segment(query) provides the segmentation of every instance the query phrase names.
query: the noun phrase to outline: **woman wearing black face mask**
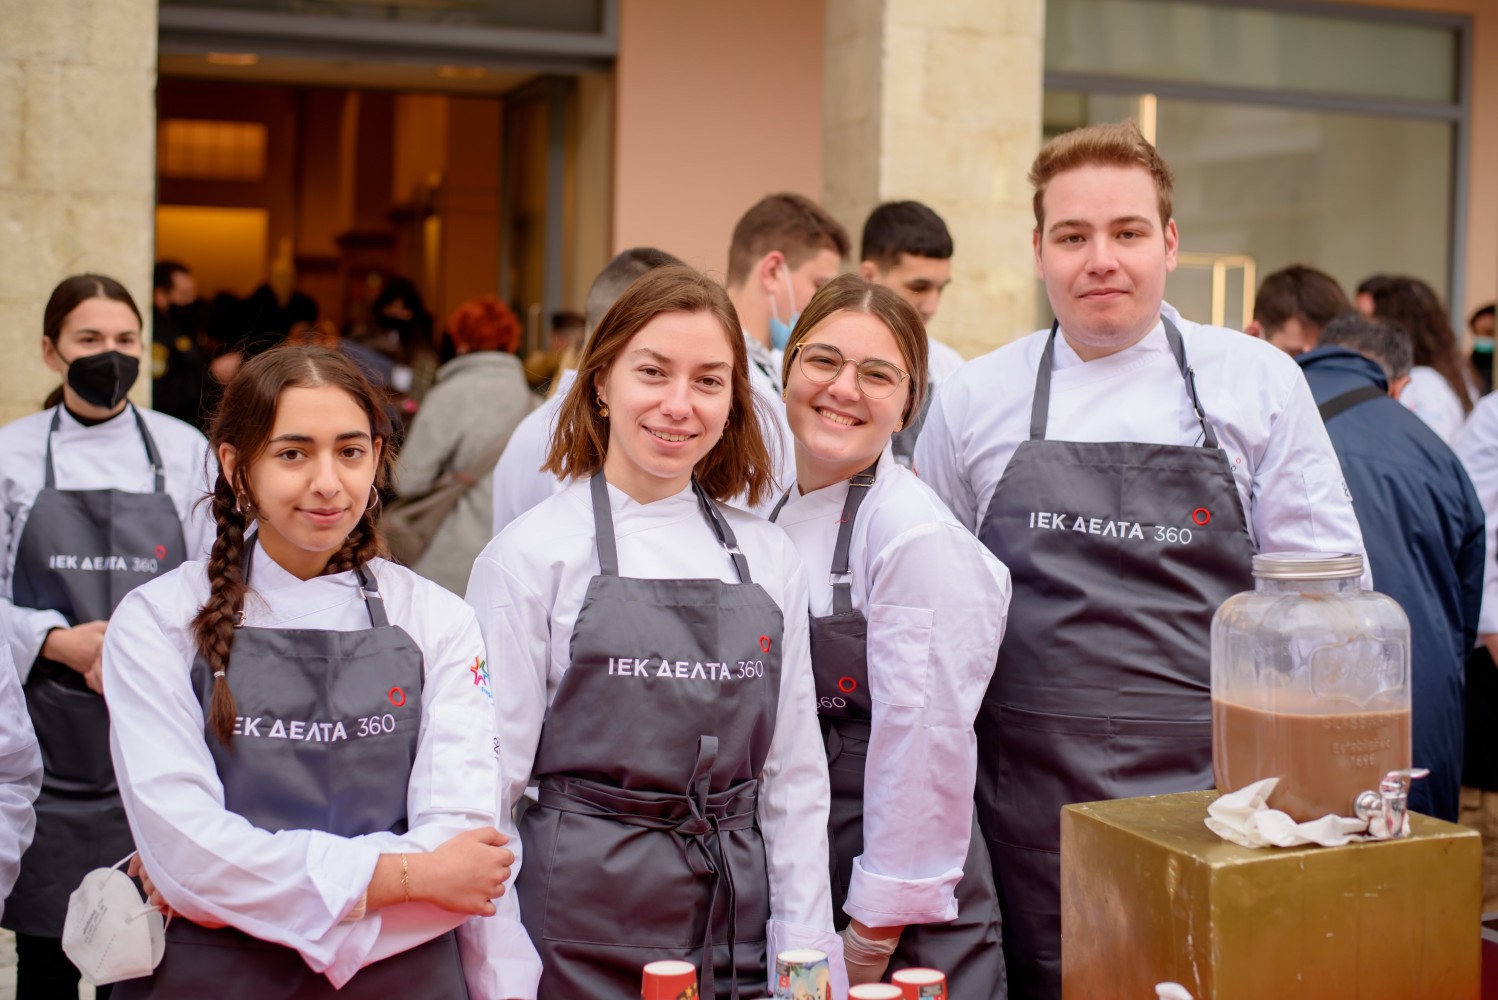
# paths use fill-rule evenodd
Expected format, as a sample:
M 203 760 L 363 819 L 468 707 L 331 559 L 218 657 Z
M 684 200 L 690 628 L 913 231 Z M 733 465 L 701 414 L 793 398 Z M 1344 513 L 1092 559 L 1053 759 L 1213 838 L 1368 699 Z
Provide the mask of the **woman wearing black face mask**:
M 3 925 L 17 933 L 19 1000 L 74 995 L 79 976 L 59 947 L 67 898 L 89 869 L 113 864 L 134 850 L 109 759 L 107 710 L 100 689 L 101 654 L 106 621 L 126 592 L 185 560 L 206 555 L 214 533 L 205 508 L 192 505 L 207 492 L 207 440 L 195 429 L 169 416 L 135 408 L 125 400 L 139 373 L 142 344 L 140 313 L 120 283 L 97 274 L 67 278 L 54 291 L 44 312 L 42 350 L 45 363 L 64 378 L 43 411 L 0 428 L 0 630 L 19 670 L 45 764 L 34 841 L 22 858 L 20 875 L 4 908 Z

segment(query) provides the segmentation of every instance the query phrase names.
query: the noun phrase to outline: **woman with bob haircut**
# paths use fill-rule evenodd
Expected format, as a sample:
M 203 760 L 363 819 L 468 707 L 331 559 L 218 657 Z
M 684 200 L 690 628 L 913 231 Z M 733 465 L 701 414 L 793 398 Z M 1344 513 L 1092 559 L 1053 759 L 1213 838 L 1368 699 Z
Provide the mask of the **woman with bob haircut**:
M 104 672 L 113 713 L 112 754 L 151 902 L 180 916 L 168 928 L 165 955 L 153 975 L 123 982 L 116 998 L 371 998 L 405 994 L 419 981 L 422 998 L 469 997 L 453 931 L 471 915 L 492 914 L 514 858 L 493 824 L 498 785 L 490 686 L 481 636 L 471 610 L 448 591 L 387 560 L 377 521 L 379 491 L 391 468 L 388 425 L 377 392 L 341 352 L 286 344 L 247 361 L 227 387 L 209 433 L 219 467 L 210 503 L 217 530 L 211 554 L 133 591 L 117 610 L 105 641 Z
M 17 996 L 22 1000 L 75 994 L 80 974 L 61 949 L 68 897 L 89 870 L 113 864 L 132 852 L 131 838 L 109 754 L 110 715 L 102 694 L 100 656 L 110 616 L 127 592 L 208 551 L 213 525 L 193 504 L 204 493 L 208 443 L 197 429 L 171 416 L 131 405 L 126 396 L 138 378 L 143 346 L 141 314 L 126 287 L 105 275 L 79 274 L 57 284 L 43 310 L 40 349 L 44 363 L 63 378 L 40 411 L 0 427 L 0 635 L 10 647 L 46 767 L 36 806 L 36 832 L 4 909 L 3 925 L 17 934 Z
M 999 910 L 985 843 L 976 829 L 973 798 L 977 764 L 974 720 L 993 671 L 1011 597 L 1009 572 L 895 456 L 890 439 L 921 408 L 927 388 L 927 336 L 917 311 L 892 291 L 846 273 L 817 291 L 787 342 L 782 375 L 788 420 L 795 439 L 796 481 L 771 516 L 789 535 L 809 567 L 812 661 L 830 771 L 833 900 L 851 983 L 877 982 L 889 971 L 921 966 L 945 971 L 952 997 L 1005 997 Z
M 763 996 L 778 950 L 810 946 L 829 953 L 837 996 L 843 995 L 841 947 L 832 927 L 825 834 L 829 783 L 815 713 L 807 640 L 805 576 L 794 548 L 779 528 L 724 503 L 733 497 L 756 504 L 770 491 L 770 461 L 753 406 L 740 323 L 722 287 L 689 267 L 669 264 L 639 278 L 604 316 L 581 358 L 578 376 L 563 404 L 546 468 L 572 483 L 513 522 L 483 551 L 467 590 L 498 672 L 504 806 L 520 803 L 527 784 L 539 784 L 538 801 L 520 816 L 517 889 L 499 902 L 505 954 L 526 955 L 533 944 L 544 967 L 537 992 L 520 975 L 505 996 L 554 1000 L 637 993 L 643 964 L 660 958 L 698 963 L 703 998 Z

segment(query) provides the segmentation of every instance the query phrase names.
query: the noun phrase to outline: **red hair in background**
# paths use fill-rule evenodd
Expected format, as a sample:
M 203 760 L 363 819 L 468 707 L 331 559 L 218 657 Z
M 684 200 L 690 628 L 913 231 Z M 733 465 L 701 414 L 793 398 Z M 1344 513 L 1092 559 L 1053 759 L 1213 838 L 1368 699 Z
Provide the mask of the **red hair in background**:
M 494 298 L 482 298 L 466 302 L 455 310 L 448 321 L 448 331 L 453 340 L 459 354 L 475 351 L 491 350 L 514 352 L 519 344 L 521 333 L 521 324 L 511 309 L 504 303 Z

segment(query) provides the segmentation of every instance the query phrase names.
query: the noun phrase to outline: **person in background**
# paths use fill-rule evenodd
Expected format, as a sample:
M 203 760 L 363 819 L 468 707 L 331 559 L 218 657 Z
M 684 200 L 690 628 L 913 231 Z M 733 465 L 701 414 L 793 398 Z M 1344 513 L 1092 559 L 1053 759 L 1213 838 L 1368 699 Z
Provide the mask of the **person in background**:
M 865 279 L 890 288 L 916 309 L 925 325 L 935 317 L 942 293 L 951 282 L 952 239 L 942 218 L 930 208 L 914 200 L 881 204 L 868 216 L 862 233 L 859 272 Z M 923 407 L 892 439 L 895 457 L 903 465 L 909 466 L 930 399 L 941 381 L 963 364 L 964 358 L 953 349 L 928 335 L 928 390 Z
M 40 791 L 43 775 L 43 761 L 26 705 L 24 694 L 8 643 L 0 642 L 0 919 L 4 914 L 4 898 L 9 896 L 19 871 L 21 857 L 31 842 L 35 828 L 34 803 Z
M 551 315 L 551 326 L 546 347 L 531 351 L 525 356 L 524 365 L 527 380 L 533 390 L 548 397 L 562 367 L 574 368 L 586 329 L 586 321 L 583 315 L 568 311 L 559 311 Z
M 1257 551 L 1364 550 L 1334 450 L 1300 371 L 1287 355 L 1239 332 L 1188 322 L 1161 305 L 1178 247 L 1170 168 L 1132 123 L 1090 126 L 1049 140 L 1033 163 L 1035 261 L 1057 323 L 963 365 L 935 397 L 915 453 L 920 476 L 1011 571 L 1014 590 L 1003 647 L 977 723 L 979 812 L 1003 906 L 1005 957 L 1014 995 L 1049 1000 L 1060 993 L 1059 812 L 1068 803 L 1213 788 L 1209 664 L 1210 617 L 1226 597 L 1251 588 L 1251 556 Z
M 1470 360 L 1479 380 L 1478 390 L 1483 396 L 1492 391 L 1494 383 L 1495 316 L 1498 312 L 1498 305 L 1490 302 L 1474 311 L 1467 322 L 1472 338 Z
M 45 364 L 64 379 L 42 411 L 0 427 L 0 635 L 7 641 L 47 769 L 35 804 L 36 832 L 5 907 L 3 925 L 17 933 L 17 1000 L 47 1000 L 76 993 L 79 973 L 62 951 L 61 938 L 68 895 L 93 868 L 114 865 L 133 848 L 108 747 L 111 717 L 102 694 L 101 653 L 110 617 L 127 592 L 208 551 L 213 529 L 198 501 L 206 491 L 207 442 L 197 429 L 162 413 L 132 406 L 126 395 L 137 380 L 143 348 L 141 315 L 126 288 L 107 276 L 87 274 L 66 278 L 53 290 L 42 317 L 41 351 Z
M 1392 320 L 1410 335 L 1415 356 L 1409 384 L 1399 397 L 1400 402 L 1427 423 L 1448 444 L 1453 443 L 1467 414 L 1471 412 L 1476 394 L 1476 378 L 1458 345 L 1445 309 L 1433 289 L 1420 279 L 1398 276 L 1374 276 L 1359 284 L 1357 301 L 1372 308 L 1365 314 Z
M 492 475 L 492 534 L 496 535 L 523 513 L 564 488 L 564 483 L 554 474 L 543 469 L 550 451 L 557 415 L 576 375 L 576 356 L 558 372 L 554 390 L 545 403 L 525 417 L 515 429 Z M 608 310 L 634 281 L 655 267 L 682 263 L 679 259 L 664 251 L 651 247 L 634 247 L 618 253 L 595 277 L 586 297 L 583 348 Z
M 1466 711 L 1465 746 L 1459 821 L 1483 836 L 1483 913 L 1498 911 L 1498 393 L 1482 397 L 1459 432 L 1454 447 L 1474 486 L 1485 515 L 1484 575 L 1477 645 L 1467 663 L 1465 697 Z
M 522 326 L 512 311 L 498 299 L 488 298 L 465 302 L 450 318 L 447 327 L 458 356 L 438 370 L 436 380 L 411 427 L 401 451 L 393 485 L 397 495 L 416 497 L 428 492 L 445 475 L 467 477 L 481 456 L 509 438 L 517 425 L 540 402 L 527 385 L 520 361 L 513 352 L 519 343 Z M 491 469 L 485 468 L 439 527 L 413 570 L 459 595 L 465 590 L 474 559 L 494 535 L 490 529 L 493 503 Z
M 499 995 L 485 988 L 468 989 L 454 931 L 471 916 L 493 913 L 514 857 L 494 825 L 500 770 L 485 652 L 473 614 L 460 599 L 383 557 L 377 489 L 390 471 L 389 433 L 377 393 L 343 353 L 287 344 L 248 360 L 229 385 L 210 431 L 217 459 L 210 506 L 217 528 L 210 554 L 131 592 L 112 618 L 102 660 L 114 715 L 110 743 L 139 857 L 137 865 L 151 902 L 178 916 L 166 930 L 165 956 L 152 974 L 117 985 L 120 1000 L 366 999 L 405 995 L 440 1000 Z
M 814 296 L 792 334 L 783 365 L 788 420 L 795 437 L 797 479 L 773 513 L 809 566 L 812 663 L 832 785 L 831 825 L 833 904 L 852 983 L 875 982 L 904 967 L 942 969 L 954 997 L 1001 1000 L 1006 994 L 998 905 L 986 847 L 972 814 L 977 751 L 973 722 L 990 679 L 1005 625 L 1010 591 L 1008 571 L 950 514 L 939 498 L 887 452 L 892 433 L 920 411 L 927 386 L 926 333 L 918 312 L 894 293 L 851 273 L 837 277 Z
M 759 431 L 741 326 L 721 285 L 688 267 L 672 264 L 653 269 L 631 285 L 594 330 L 561 410 L 546 467 L 570 485 L 516 519 L 478 556 L 468 588 L 494 667 L 504 759 L 503 829 L 514 834 L 509 813 L 529 784 L 539 784 L 538 801 L 520 815 L 516 892 L 504 895 L 491 925 L 500 961 L 517 971 L 500 996 L 548 1000 L 628 996 L 639 991 L 641 965 L 652 959 L 687 959 L 698 965 L 702 998 L 764 996 L 779 950 L 815 947 L 829 954 L 836 997 L 847 995 L 841 944 L 833 929 L 826 839 L 829 789 L 808 650 L 806 573 L 785 532 L 724 502 L 742 496 L 757 504 L 769 489 L 770 456 Z M 538 993 L 525 973 L 533 944 L 543 963 Z
M 1464 666 L 1476 640 L 1484 574 L 1484 511 L 1459 458 L 1421 419 L 1395 402 L 1408 381 L 1414 353 L 1407 333 L 1392 322 L 1347 311 L 1321 329 L 1319 346 L 1297 358 L 1320 410 L 1346 479 L 1364 539 L 1378 539 L 1367 554 L 1378 590 L 1394 598 L 1406 612 L 1412 630 L 1413 764 L 1431 769 L 1430 777 L 1411 784 L 1410 808 L 1453 822 L 1458 818 L 1463 754 Z
M 152 371 L 153 379 L 153 408 L 201 428 L 207 419 L 203 409 L 204 382 L 208 372 L 208 358 L 197 340 L 197 293 L 192 274 L 182 263 L 164 259 L 156 264 L 153 273 Z
M 1261 283 L 1255 297 L 1253 319 L 1244 332 L 1267 341 L 1293 357 L 1315 348 L 1321 328 L 1352 308 L 1339 284 L 1328 274 L 1312 267 L 1296 264 L 1267 275 Z
M 817 203 L 797 193 L 769 194 L 750 208 L 736 223 L 729 246 L 726 288 L 741 322 L 749 356 L 751 384 L 766 413 L 774 418 L 764 429 L 774 463 L 773 474 L 778 490 L 783 490 L 793 476 L 794 452 L 791 436 L 785 422 L 779 356 L 800 313 L 815 292 L 838 274 L 851 245 L 845 228 Z

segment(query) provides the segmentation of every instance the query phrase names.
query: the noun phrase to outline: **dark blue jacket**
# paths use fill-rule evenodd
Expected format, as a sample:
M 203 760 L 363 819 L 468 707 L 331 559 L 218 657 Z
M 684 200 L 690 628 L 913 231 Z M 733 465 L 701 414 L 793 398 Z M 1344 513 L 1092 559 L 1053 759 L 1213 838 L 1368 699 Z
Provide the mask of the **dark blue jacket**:
M 1408 615 L 1412 630 L 1413 762 L 1433 772 L 1413 787 L 1411 805 L 1418 811 L 1455 822 L 1458 812 L 1463 753 L 1465 659 L 1474 645 L 1481 599 L 1485 552 L 1484 515 L 1475 490 L 1455 453 L 1421 420 L 1389 396 L 1365 401 L 1327 420 L 1327 429 L 1341 463 L 1367 549 L 1376 590 L 1396 599 Z M 1348 392 L 1372 385 L 1387 389 L 1387 379 L 1378 363 L 1345 348 L 1326 346 L 1297 358 L 1319 407 Z

